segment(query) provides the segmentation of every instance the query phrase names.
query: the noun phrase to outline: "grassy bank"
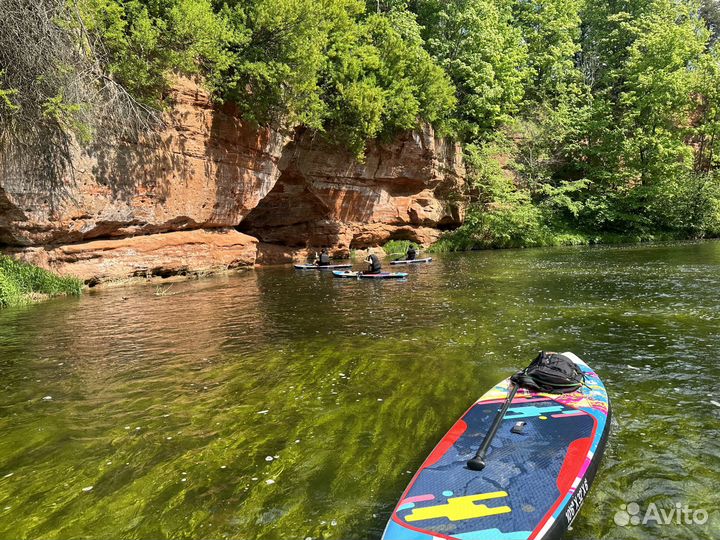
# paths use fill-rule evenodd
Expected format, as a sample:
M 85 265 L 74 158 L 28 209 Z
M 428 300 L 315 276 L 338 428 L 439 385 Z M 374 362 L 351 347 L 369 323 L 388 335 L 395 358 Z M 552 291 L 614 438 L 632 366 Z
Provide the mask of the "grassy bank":
M 49 297 L 61 295 L 77 295 L 81 293 L 83 286 L 82 282 L 76 278 L 59 276 L 30 264 L 18 261 L 0 254 L 0 308 L 21 305 Z
M 420 246 L 416 243 L 409 240 L 391 240 L 382 246 L 387 256 L 404 256 L 411 245 L 415 247 L 416 249 L 420 249 Z
M 686 235 L 674 232 L 634 233 L 588 233 L 576 231 L 554 231 L 548 230 L 538 235 L 525 235 L 521 234 L 504 236 L 505 235 L 487 234 L 481 231 L 470 231 L 461 228 L 446 234 L 430 247 L 429 251 L 436 253 L 491 249 L 590 245 L 603 244 L 631 244 L 653 242 L 662 242 L 678 240 L 688 240 L 697 239 Z

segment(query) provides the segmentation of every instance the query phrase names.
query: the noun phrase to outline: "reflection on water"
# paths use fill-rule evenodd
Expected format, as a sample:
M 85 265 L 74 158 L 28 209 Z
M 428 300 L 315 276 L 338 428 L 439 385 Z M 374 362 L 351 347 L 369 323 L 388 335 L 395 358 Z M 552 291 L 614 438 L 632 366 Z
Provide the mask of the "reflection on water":
M 603 465 L 570 538 L 709 538 L 720 529 L 720 421 L 717 352 L 720 348 L 720 242 L 667 246 L 584 248 L 487 252 L 440 257 L 432 264 L 412 267 L 407 282 L 336 280 L 326 274 L 271 268 L 228 277 L 176 284 L 158 294 L 156 286 L 101 291 L 0 313 L 0 538 L 376 538 L 413 472 L 454 420 L 489 386 L 525 364 L 538 349 L 573 350 L 588 361 L 604 378 L 614 407 L 614 429 Z M 708 510 L 711 519 L 703 525 L 616 525 L 613 518 L 620 505 L 634 501 L 644 509 L 652 502 L 669 509 L 675 502 Z

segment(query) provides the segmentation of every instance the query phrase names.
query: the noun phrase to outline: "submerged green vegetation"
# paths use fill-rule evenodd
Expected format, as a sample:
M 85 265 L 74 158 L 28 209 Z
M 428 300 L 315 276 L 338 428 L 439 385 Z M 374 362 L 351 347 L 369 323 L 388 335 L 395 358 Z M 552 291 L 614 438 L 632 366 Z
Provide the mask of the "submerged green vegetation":
M 218 101 L 233 101 L 248 120 L 292 129 L 301 125 L 349 148 L 361 159 L 367 142 L 428 122 L 441 134 L 462 142 L 469 170 L 468 192 L 472 201 L 464 227 L 443 237 L 437 250 L 586 243 L 617 239 L 696 238 L 720 234 L 720 182 L 717 174 L 720 116 L 720 52 L 717 45 L 720 12 L 713 0 L 254 0 L 80 0 L 72 6 L 63 0 L 40 0 L 32 10 L 9 10 L 0 36 L 0 135 L 34 120 L 91 138 L 96 127 L 88 117 L 99 94 L 129 117 L 164 107 L 174 75 L 200 75 Z M 52 50 L 39 49 L 37 43 L 53 44 Z
M 720 528 L 718 477 L 720 454 L 717 396 L 720 307 L 720 241 L 676 245 L 481 252 L 440 256 L 431 264 L 404 268 L 413 275 L 406 283 L 345 280 L 276 268 L 178 283 L 163 296 L 151 285 L 84 295 L 78 302 L 51 302 L 41 309 L 0 310 L 0 370 L 4 390 L 0 395 L 0 538 L 269 539 L 377 540 L 411 477 L 456 419 L 487 389 L 528 363 L 539 347 L 575 352 L 595 368 L 609 389 L 615 422 L 601 468 L 566 539 L 669 540 L 713 539 Z M 709 511 L 707 523 L 618 526 L 612 516 L 629 500 L 671 509 L 675 502 Z
M 77 295 L 81 293 L 83 286 L 82 282 L 76 278 L 59 276 L 30 264 L 15 260 L 0 254 L 0 308 L 26 304 L 38 299 L 61 295 Z

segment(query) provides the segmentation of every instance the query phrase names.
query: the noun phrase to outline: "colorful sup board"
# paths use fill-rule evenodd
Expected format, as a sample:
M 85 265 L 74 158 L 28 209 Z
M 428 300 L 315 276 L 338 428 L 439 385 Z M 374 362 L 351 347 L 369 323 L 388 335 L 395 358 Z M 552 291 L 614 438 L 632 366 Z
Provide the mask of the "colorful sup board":
M 419 263 L 430 263 L 432 260 L 432 258 L 422 258 L 424 259 L 403 260 L 399 260 L 391 261 L 390 264 L 393 265 L 414 264 Z
M 447 433 L 416 473 L 393 512 L 383 534 L 383 540 L 424 540 L 447 539 L 474 540 L 544 540 L 561 538 L 577 515 L 596 473 L 609 435 L 611 410 L 605 387 L 596 373 L 573 353 L 563 353 L 575 362 L 584 373 L 586 386 L 574 392 L 560 395 L 537 393 L 520 388 L 513 400 L 488 451 L 483 471 L 468 470 L 466 463 L 475 453 L 508 393 L 509 379 L 504 380 L 480 398 Z
M 373 274 L 369 274 L 360 272 L 342 271 L 333 271 L 333 276 L 341 278 L 351 278 L 374 279 L 380 279 L 405 278 L 409 275 L 407 273 L 397 272 L 391 273 L 385 272 Z
M 299 270 L 330 270 L 351 268 L 353 264 L 343 264 L 327 265 L 303 264 L 297 264 L 293 267 Z

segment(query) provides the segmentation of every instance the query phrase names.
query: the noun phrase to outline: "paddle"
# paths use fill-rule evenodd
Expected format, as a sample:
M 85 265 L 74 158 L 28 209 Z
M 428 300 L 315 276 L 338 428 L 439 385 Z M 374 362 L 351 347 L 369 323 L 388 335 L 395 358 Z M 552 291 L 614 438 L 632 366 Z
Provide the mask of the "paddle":
M 556 394 L 574 392 L 584 385 L 584 374 L 570 358 L 557 353 L 540 351 L 538 355 L 527 368 L 518 372 L 510 378 L 510 384 L 508 388 L 508 397 L 498 413 L 475 456 L 467 462 L 467 467 L 472 470 L 481 471 L 486 465 L 484 460 L 488 449 L 517 391 L 520 386 L 533 391 Z
M 505 402 L 495 417 L 491 426 L 476 454 L 473 458 L 467 461 L 467 467 L 472 470 L 479 471 L 483 470 L 486 465 L 485 461 L 485 456 L 490 445 L 495 436 L 506 413 L 519 387 L 517 383 L 511 381 L 508 390 L 508 396 Z

